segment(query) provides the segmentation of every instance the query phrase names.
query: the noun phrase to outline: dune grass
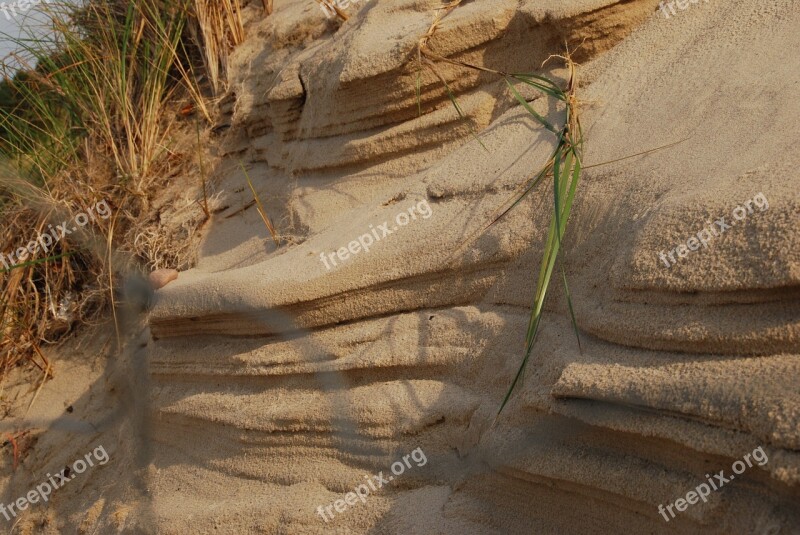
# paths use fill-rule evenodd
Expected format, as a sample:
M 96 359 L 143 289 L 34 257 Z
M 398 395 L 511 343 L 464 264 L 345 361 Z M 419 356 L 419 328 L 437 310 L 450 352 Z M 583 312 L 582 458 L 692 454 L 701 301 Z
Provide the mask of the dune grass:
M 189 26 L 202 53 L 205 70 L 208 75 L 215 95 L 222 93 L 225 87 L 229 50 L 243 41 L 245 37 L 241 11 L 240 0 L 194 0 L 194 17 Z
M 206 127 L 212 116 L 201 77 L 205 74 L 210 83 L 222 88 L 227 50 L 244 39 L 240 0 L 223 0 L 220 10 L 207 0 L 91 0 L 81 5 L 53 0 L 33 8 L 46 18 L 52 31 L 43 37 L 31 35 L 10 39 L 18 51 L 0 65 L 4 78 L 0 87 L 0 253 L 15 250 L 37 236 L 47 225 L 72 217 L 101 199 L 107 199 L 115 214 L 107 220 L 92 225 L 82 237 L 66 236 L 47 254 L 39 253 L 0 275 L 0 352 L 3 372 L 24 357 L 35 363 L 41 344 L 57 341 L 74 322 L 89 321 L 101 314 L 107 304 L 117 302 L 113 294 L 116 275 L 131 266 L 121 266 L 118 251 L 134 251 L 133 264 L 150 264 L 152 259 L 142 258 L 137 227 L 154 194 L 153 185 L 171 168 L 177 155 L 170 148 L 181 108 L 197 114 Z M 200 158 L 204 211 L 209 212 L 205 172 Z M 216 19 L 201 18 L 210 10 L 218 14 Z M 193 104 L 181 107 L 188 100 Z
M 575 94 L 576 84 L 575 64 L 568 55 L 563 58 L 569 67 L 569 76 L 566 89 L 562 90 L 553 82 L 546 78 L 530 74 L 524 75 L 517 74 L 504 76 L 505 81 L 516 98 L 532 117 L 556 136 L 557 142 L 551 157 L 512 204 L 503 214 L 514 207 L 546 177 L 553 176 L 553 211 L 543 257 L 539 270 L 532 310 L 526 334 L 526 344 L 523 360 L 501 405 L 498 414 L 508 402 L 524 371 L 535 345 L 546 297 L 576 194 L 578 184 L 581 180 L 583 135 L 578 113 L 578 102 Z M 514 87 L 512 80 L 526 84 L 562 103 L 565 109 L 565 120 L 561 128 L 556 128 L 530 106 Z M 565 272 L 562 265 L 562 279 L 572 324 L 580 349 L 580 339 Z
M 172 124 L 164 119 L 181 73 L 175 66 L 186 21 L 186 12 L 152 2 L 92 2 L 81 8 L 55 3 L 40 6 L 55 31 L 40 39 L 31 35 L 15 41 L 18 74 L 4 66 L 6 100 L 0 108 L 1 149 L 8 161 L 2 176 L 3 216 L 2 252 L 12 250 L 38 235 L 49 224 L 82 211 L 85 206 L 106 197 L 120 213 L 135 217 L 146 201 L 145 190 L 165 153 L 166 137 Z M 90 321 L 102 308 L 102 293 L 111 292 L 111 255 L 90 243 L 109 243 L 110 225 L 94 224 L 92 237 L 62 239 L 49 255 L 41 252 L 3 276 L 0 309 L 3 333 L 0 345 L 6 367 L 27 354 L 31 359 L 41 344 L 54 340 L 70 329 L 75 317 Z M 64 308 L 77 300 L 77 306 Z
M 568 75 L 564 89 L 547 77 L 531 73 L 508 73 L 451 59 L 436 53 L 430 46 L 430 40 L 444 17 L 460 4 L 462 0 L 453 0 L 437 10 L 434 20 L 426 34 L 419 39 L 417 49 L 418 70 L 417 85 L 417 98 L 421 113 L 420 96 L 420 76 L 423 65 L 427 66 L 442 83 L 447 95 L 461 119 L 467 118 L 445 79 L 436 68 L 437 62 L 447 63 L 463 68 L 492 74 L 503 79 L 512 95 L 535 121 L 555 136 L 555 147 L 549 158 L 524 187 L 498 214 L 486 227 L 491 226 L 515 207 L 543 181 L 552 176 L 552 211 L 548 234 L 537 276 L 535 291 L 525 338 L 525 347 L 521 363 L 500 405 L 498 415 L 502 412 L 520 381 L 532 355 L 539 331 L 545 300 L 549 289 L 583 169 L 582 159 L 583 135 L 579 117 L 579 105 L 576 93 L 577 88 L 576 67 L 568 52 L 563 56 L 552 56 L 564 61 L 568 70 Z M 563 124 L 556 125 L 534 110 L 517 89 L 516 84 L 527 85 L 548 98 L 555 100 L 563 109 Z M 572 324 L 580 348 L 579 334 L 565 272 L 562 265 L 561 274 Z
M 257 210 L 271 237 L 276 246 L 280 246 L 280 238 L 266 211 L 243 163 L 240 161 L 240 166 L 253 197 L 256 204 Z
M 186 89 L 199 98 L 199 90 L 191 77 L 185 75 L 178 60 L 182 45 L 181 40 L 187 20 L 187 12 L 180 6 L 167 7 L 154 0 L 142 2 L 93 2 L 78 10 L 57 4 L 45 4 L 43 8 L 55 30 L 51 37 L 22 39 L 15 42 L 25 63 L 24 79 L 11 78 L 11 86 L 17 91 L 19 107 L 4 113 L 4 124 L 11 135 L 9 142 L 13 155 L 36 158 L 36 167 L 22 170 L 37 172 L 43 181 L 86 155 L 75 153 L 84 143 L 75 143 L 76 138 L 89 144 L 88 151 L 110 154 L 115 169 L 123 180 L 129 180 L 136 189 L 141 189 L 156 159 L 163 155 L 166 136 L 171 125 L 164 119 L 166 107 L 177 87 L 175 76 L 182 77 Z M 19 113 L 19 108 L 31 106 L 35 112 L 29 118 Z M 41 151 L 42 147 L 56 147 L 63 150 Z M 65 147 L 59 141 L 70 140 Z

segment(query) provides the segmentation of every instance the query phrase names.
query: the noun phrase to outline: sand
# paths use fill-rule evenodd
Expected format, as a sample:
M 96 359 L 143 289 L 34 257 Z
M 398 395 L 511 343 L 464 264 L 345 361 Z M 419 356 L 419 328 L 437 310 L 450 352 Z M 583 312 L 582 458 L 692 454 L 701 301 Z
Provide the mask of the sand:
M 72 513 L 65 525 L 87 524 L 86 532 L 229 533 L 772 533 L 800 533 L 800 263 L 798 152 L 800 4 L 787 0 L 699 2 L 667 20 L 654 2 L 488 0 L 465 2 L 445 18 L 430 44 L 442 55 L 504 71 L 533 71 L 567 42 L 577 50 L 587 166 L 562 252 L 582 342 L 576 343 L 561 286 L 555 278 L 537 345 L 519 390 L 499 417 L 496 413 L 521 361 L 527 320 L 551 207 L 550 187 L 545 183 L 498 223 L 481 233 L 499 207 L 541 167 L 554 143 L 553 136 L 535 124 L 496 78 L 441 65 L 486 149 L 481 148 L 429 72 L 422 77 L 421 117 L 416 102 L 415 44 L 433 20 L 434 1 L 374 1 L 358 4 L 341 28 L 309 1 L 277 2 L 272 17 L 252 23 L 246 41 L 234 52 L 228 131 L 216 139 L 218 185 L 228 206 L 208 227 L 198 265 L 158 291 L 138 344 L 119 363 L 133 367 L 130 422 L 119 424 L 117 461 L 102 470 L 120 478 L 105 507 L 92 513 L 78 495 L 53 506 Z M 658 511 L 760 446 L 768 458 L 667 523 Z M 330 504 L 419 447 L 428 459 L 326 523 L 316 509 Z M 658 258 L 723 217 L 732 226 L 669 268 Z M 285 241 L 273 245 L 250 199 L 238 162 L 243 161 Z M 339 251 L 386 222 L 392 232 L 328 270 L 320 256 Z M 735 222 L 733 210 L 760 194 L 769 203 Z M 556 122 L 562 116 L 553 103 L 529 93 L 533 107 Z M 427 204 L 432 214 L 400 225 L 396 215 Z M 550 60 L 542 73 L 564 78 L 559 61 Z M 623 161 L 607 162 L 679 141 L 676 145 Z

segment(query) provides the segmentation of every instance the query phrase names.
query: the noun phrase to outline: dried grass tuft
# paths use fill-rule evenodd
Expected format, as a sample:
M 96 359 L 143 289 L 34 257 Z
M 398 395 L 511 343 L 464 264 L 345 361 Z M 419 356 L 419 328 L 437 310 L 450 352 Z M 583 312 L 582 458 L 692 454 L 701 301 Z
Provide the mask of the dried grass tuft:
M 167 0 L 91 0 L 81 7 L 53 0 L 36 8 L 50 18 L 53 34 L 38 39 L 31 35 L 11 40 L 21 53 L 11 58 L 23 67 L 16 72 L 3 61 L 0 66 L 5 77 L 0 89 L 0 254 L 19 249 L 48 229 L 106 199 L 113 212 L 108 219 L 97 218 L 80 232 L 64 237 L 47 253 L 40 250 L 24 262 L 0 274 L 0 381 L 10 367 L 25 360 L 39 367 L 46 378 L 50 372 L 40 348 L 45 344 L 58 342 L 82 323 L 92 323 L 110 315 L 117 316 L 116 307 L 124 297 L 116 294 L 119 275 L 162 267 L 188 268 L 193 259 L 196 232 L 208 218 L 215 200 L 209 192 L 203 161 L 170 150 L 176 139 L 192 139 L 192 125 L 180 117 L 195 114 L 195 120 L 211 120 L 195 74 L 205 69 L 196 51 L 213 42 L 212 53 L 226 55 L 228 49 L 244 39 L 239 0 L 201 3 L 206 10 L 189 9 L 193 0 L 174 3 Z M 169 177 L 188 170 L 195 161 L 200 165 L 196 204 L 188 203 L 185 212 L 165 223 L 162 210 L 153 206 L 154 196 L 164 196 Z M 192 40 L 190 27 L 201 23 L 193 17 L 201 12 L 208 16 L 201 43 Z M 209 55 L 222 70 L 216 73 L 218 81 L 224 79 L 225 61 Z
M 244 41 L 245 36 L 243 22 L 241 16 L 241 6 L 239 0 L 194 0 L 194 8 L 195 18 L 190 24 L 190 30 L 199 44 L 202 52 L 205 68 L 216 96 L 221 94 L 225 88 L 227 67 L 230 49 Z

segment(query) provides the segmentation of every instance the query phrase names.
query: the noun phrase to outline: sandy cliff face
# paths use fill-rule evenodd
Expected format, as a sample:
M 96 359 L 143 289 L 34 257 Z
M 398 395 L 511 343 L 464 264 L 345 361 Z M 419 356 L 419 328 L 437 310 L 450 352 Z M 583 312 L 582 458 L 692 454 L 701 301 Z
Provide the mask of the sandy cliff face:
M 545 183 L 499 223 L 480 233 L 501 205 L 542 166 L 553 146 L 553 135 L 534 124 L 497 79 L 442 64 L 440 68 L 487 149 L 480 147 L 429 71 L 421 79 L 421 117 L 416 98 L 415 44 L 432 23 L 434 1 L 376 0 L 356 6 L 349 21 L 337 27 L 310 1 L 277 2 L 273 16 L 253 26 L 238 53 L 229 102 L 231 128 L 220 141 L 227 162 L 219 169 L 231 208 L 214 222 L 198 267 L 161 291 L 149 321 L 153 339 L 149 349 L 153 467 L 150 484 L 155 522 L 162 533 L 800 533 L 800 237 L 798 222 L 800 61 L 797 56 L 800 5 L 790 0 L 699 2 L 666 18 L 655 2 L 482 0 L 463 3 L 444 19 L 431 44 L 441 55 L 505 71 L 533 71 L 568 42 L 580 61 L 587 166 L 686 140 L 653 153 L 586 169 L 563 252 L 583 348 L 575 341 L 559 283 L 555 281 L 541 333 L 521 388 L 497 420 L 498 407 L 520 363 L 533 286 L 549 220 L 551 192 Z M 658 511 L 758 448 L 766 458 L 667 522 Z M 264 252 L 265 234 L 254 208 L 240 212 L 249 194 L 235 165 L 244 160 L 290 244 Z M 419 450 L 395 479 L 324 520 L 316 508 L 330 505 L 412 452 Z M 559 122 L 561 112 L 544 98 L 528 95 L 536 110 Z M 704 246 L 686 241 L 708 228 Z M 551 59 L 548 75 L 563 76 Z

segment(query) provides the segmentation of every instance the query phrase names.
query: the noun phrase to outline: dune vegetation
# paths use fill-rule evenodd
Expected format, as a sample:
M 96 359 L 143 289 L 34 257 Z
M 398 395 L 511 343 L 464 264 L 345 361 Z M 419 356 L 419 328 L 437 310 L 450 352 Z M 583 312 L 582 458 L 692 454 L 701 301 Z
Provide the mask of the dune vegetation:
M 4 79 L 0 85 L 0 151 L 3 161 L 0 181 L 1 251 L 13 251 L 51 226 L 86 210 L 88 206 L 105 199 L 113 209 L 113 215 L 63 239 L 51 250 L 31 253 L 26 260 L 3 270 L 0 292 L 1 349 L 3 370 L 28 357 L 45 369 L 39 345 L 58 340 L 77 323 L 94 321 L 121 297 L 114 289 L 116 273 L 159 264 L 159 256 L 165 254 L 139 225 L 167 172 L 176 166 L 191 162 L 194 156 L 174 151 L 176 132 L 206 129 L 211 123 L 216 95 L 223 91 L 228 50 L 244 38 L 239 0 L 168 2 L 164 0 L 118 1 L 92 1 L 79 8 L 69 3 L 50 2 L 36 6 L 53 30 L 43 36 L 29 35 L 11 39 L 17 51 L 2 62 Z
M 0 88 L 0 150 L 5 158 L 0 202 L 5 216 L 3 249 L 14 249 L 20 235 L 35 234 L 63 216 L 80 213 L 89 204 L 105 198 L 114 208 L 114 216 L 87 232 L 60 241 L 54 250 L 38 252 L 3 273 L 1 312 L 3 331 L 0 349 L 5 367 L 38 354 L 43 371 L 48 365 L 38 346 L 57 340 L 76 323 L 93 320 L 125 298 L 115 291 L 116 274 L 156 265 L 161 250 L 144 240 L 138 224 L 157 188 L 157 180 L 174 161 L 170 136 L 193 118 L 199 145 L 200 129 L 213 123 L 215 97 L 224 93 L 229 51 L 245 39 L 239 0 L 216 2 L 197 0 L 175 4 L 159 0 L 137 2 L 91 2 L 81 9 L 65 3 L 45 4 L 41 8 L 55 31 L 47 38 L 16 39 L 15 63 L 25 67 L 15 71 L 4 62 L 5 79 Z M 513 95 L 537 123 L 551 131 L 557 140 L 554 152 L 495 222 L 546 179 L 553 177 L 553 211 L 551 225 L 539 272 L 522 362 L 501 406 L 505 406 L 533 350 L 544 304 L 580 178 L 582 137 L 576 95 L 575 66 L 568 54 L 562 58 L 570 71 L 565 90 L 552 80 L 536 74 L 506 73 L 445 58 L 431 48 L 430 41 L 442 19 L 461 3 L 457 0 L 438 9 L 427 33 L 418 39 L 418 69 L 427 67 L 436 75 L 459 116 L 467 119 L 450 87 L 435 65 L 444 61 L 462 68 L 487 72 L 502 78 Z M 562 104 L 564 115 L 563 124 L 557 127 L 535 111 L 515 88 L 519 82 Z M 261 216 L 274 240 L 276 232 L 250 183 Z M 202 207 L 209 218 L 207 191 L 204 176 Z M 271 13 L 271 3 L 264 2 L 265 13 Z M 570 302 L 565 273 L 561 276 Z M 348 17 L 337 8 L 341 22 Z

